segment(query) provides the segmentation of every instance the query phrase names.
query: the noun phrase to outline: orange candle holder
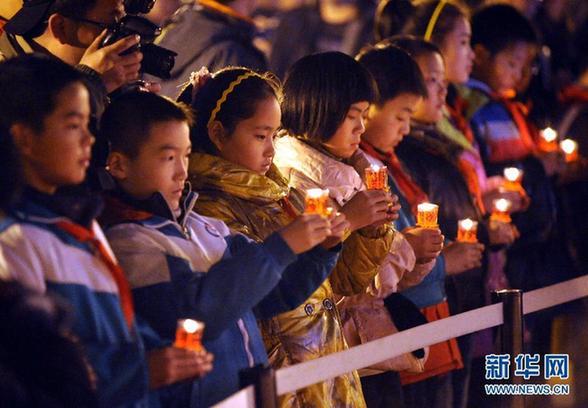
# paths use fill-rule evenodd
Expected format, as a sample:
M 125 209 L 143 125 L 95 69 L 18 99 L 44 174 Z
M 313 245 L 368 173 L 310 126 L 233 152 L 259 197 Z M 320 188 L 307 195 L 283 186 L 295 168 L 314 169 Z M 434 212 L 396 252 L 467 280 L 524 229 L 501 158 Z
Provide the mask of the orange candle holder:
M 477 236 L 477 232 L 478 222 L 467 218 L 468 219 L 458 220 L 458 230 L 457 241 L 467 243 L 478 243 Z
M 205 349 L 202 344 L 202 337 L 205 326 L 203 322 L 191 319 L 179 319 L 177 323 L 176 336 L 174 344 L 175 347 L 187 349 L 197 352 L 201 352 Z
M 504 188 L 508 191 L 519 191 L 524 190 L 522 185 L 522 181 L 524 173 L 524 171 L 518 168 L 514 167 L 509 167 L 504 169 L 503 174 L 505 179 Z
M 371 165 L 370 167 L 365 168 L 365 183 L 368 190 L 380 190 L 389 191 L 387 168 L 386 166 Z
M 332 213 L 333 209 L 329 205 L 329 189 L 310 189 L 306 191 L 305 204 L 305 214 L 317 214 L 323 217 L 327 218 Z
M 439 206 L 435 204 L 429 203 L 422 203 L 417 206 L 417 226 L 424 228 L 438 228 L 438 212 Z
M 507 223 L 513 222 L 510 215 L 510 210 L 512 207 L 512 202 L 507 199 L 502 198 L 493 200 L 493 210 L 490 219 L 496 221 Z
M 556 152 L 558 149 L 558 142 L 557 144 L 558 135 L 556 131 L 550 127 L 544 129 L 540 132 L 539 145 L 539 149 L 545 153 Z
M 577 161 L 579 157 L 578 148 L 578 143 L 571 139 L 565 139 L 560 142 L 560 150 L 564 153 L 565 157 L 565 162 L 568 163 Z

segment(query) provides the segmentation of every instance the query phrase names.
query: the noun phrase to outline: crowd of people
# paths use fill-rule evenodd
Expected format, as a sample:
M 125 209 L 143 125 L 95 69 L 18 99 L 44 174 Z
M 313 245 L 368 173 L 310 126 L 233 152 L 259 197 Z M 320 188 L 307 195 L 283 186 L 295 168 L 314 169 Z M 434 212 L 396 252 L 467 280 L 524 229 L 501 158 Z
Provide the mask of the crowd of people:
M 588 10 L 572 0 L 463 1 L 453 0 L 318 0 L 314 2 L 258 2 L 250 0 L 156 0 L 155 5 L 133 0 L 3 0 L 0 8 L 0 159 L 4 166 L 0 194 L 0 407 L 209 407 L 240 390 L 240 371 L 260 365 L 279 369 L 318 358 L 404 330 L 488 305 L 492 291 L 514 287 L 528 291 L 588 273 L 588 219 L 583 208 L 588 192 L 588 64 L 585 38 Z M 498 352 L 494 331 L 486 330 L 436 344 L 279 396 L 279 407 L 341 408 L 346 407 L 492 407 L 497 402 L 483 394 L 485 355 Z M 525 321 L 525 343 L 529 353 L 550 353 L 554 342 L 586 326 L 583 303 L 533 315 Z M 187 318 L 205 324 L 200 351 L 177 343 L 177 327 Z M 328 194 L 325 211 L 310 211 L 316 193 Z M 426 222 L 423 203 L 439 212 L 431 225 Z M 384 175 L 376 187 L 369 178 L 369 171 Z M 588 401 L 579 385 L 577 407 Z M 464 219 L 475 232 L 464 236 Z

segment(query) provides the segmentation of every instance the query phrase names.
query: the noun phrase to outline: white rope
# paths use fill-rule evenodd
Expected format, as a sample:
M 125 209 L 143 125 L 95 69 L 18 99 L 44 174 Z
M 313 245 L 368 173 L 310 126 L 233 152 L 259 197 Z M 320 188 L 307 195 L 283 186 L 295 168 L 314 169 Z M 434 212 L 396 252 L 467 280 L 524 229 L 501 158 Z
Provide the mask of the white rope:
M 219 403 L 214 405 L 212 408 L 255 408 L 255 403 L 254 386 L 252 385 L 245 388 L 234 394 L 228 398 Z
M 376 340 L 347 350 L 278 370 L 276 374 L 277 390 L 278 395 L 283 395 L 311 385 L 388 359 L 423 347 L 499 325 L 503 323 L 502 308 L 502 302 L 456 315 Z M 560 304 L 588 296 L 588 275 L 561 283 L 529 292 L 524 294 L 523 301 L 524 314 L 528 314 Z

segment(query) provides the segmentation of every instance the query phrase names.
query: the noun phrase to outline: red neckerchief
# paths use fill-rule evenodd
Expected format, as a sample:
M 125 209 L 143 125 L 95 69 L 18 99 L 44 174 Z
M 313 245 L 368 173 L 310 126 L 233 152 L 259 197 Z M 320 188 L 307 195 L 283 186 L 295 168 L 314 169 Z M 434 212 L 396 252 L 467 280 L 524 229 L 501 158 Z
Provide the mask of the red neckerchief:
M 466 138 L 472 144 L 474 140 L 473 132 L 466 117 L 465 113 L 468 106 L 468 102 L 457 93 L 453 101 L 453 106 L 448 103 L 446 105 L 453 123 L 457 128 Z
M 102 262 L 106 265 L 118 288 L 121 307 L 129 330 L 132 329 L 134 318 L 134 311 L 131 291 L 127 280 L 122 269 L 112 257 L 103 244 L 95 235 L 94 231 L 77 224 L 67 221 L 60 221 L 55 225 L 59 228 L 81 242 L 89 244 L 95 251 L 95 255 L 99 257 Z
M 385 153 L 378 150 L 366 141 L 361 141 L 360 146 L 365 152 L 371 156 L 380 160 L 387 166 L 387 170 L 394 180 L 396 185 L 410 205 L 412 214 L 417 216 L 417 208 L 418 204 L 428 201 L 427 195 L 412 179 L 403 169 L 401 164 L 398 158 L 394 152 L 390 153 Z
M 478 175 L 475 168 L 473 164 L 466 159 L 460 156 L 457 160 L 457 166 L 464 179 L 469 192 L 474 198 L 475 203 L 478 208 L 482 214 L 486 214 L 486 210 L 483 201 L 482 194 L 482 190 L 479 182 Z
M 588 103 L 588 88 L 575 84 L 569 86 L 562 90 L 559 96 L 560 101 L 564 103 Z
M 526 155 L 532 154 L 536 149 L 536 145 L 534 141 L 532 129 L 527 121 L 528 111 L 527 107 L 522 103 L 512 99 L 511 95 L 502 95 L 497 93 L 493 93 L 489 96 L 494 100 L 503 104 L 511 116 L 519 132 L 521 146 Z M 507 158 L 493 157 L 491 161 L 503 161 Z M 513 159 L 521 159 L 524 157 L 519 157 L 517 158 L 510 158 Z

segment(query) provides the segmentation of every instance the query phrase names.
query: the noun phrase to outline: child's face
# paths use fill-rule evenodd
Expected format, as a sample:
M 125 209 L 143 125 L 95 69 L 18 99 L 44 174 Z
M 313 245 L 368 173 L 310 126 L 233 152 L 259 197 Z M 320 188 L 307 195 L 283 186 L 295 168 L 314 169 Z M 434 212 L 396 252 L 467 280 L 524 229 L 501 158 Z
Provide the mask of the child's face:
M 350 157 L 358 150 L 361 139 L 361 135 L 365 132 L 365 119 L 367 116 L 369 105 L 368 101 L 360 101 L 351 105 L 343 122 L 340 124 L 335 133 L 329 140 L 322 144 L 330 153 L 339 158 L 345 159 Z
M 233 133 L 227 137 L 219 138 L 215 143 L 219 151 L 219 155 L 225 159 L 241 166 L 257 174 L 265 175 L 270 168 L 275 154 L 274 141 L 276 134 L 281 122 L 281 112 L 279 104 L 274 96 L 270 96 L 264 100 L 258 102 L 255 115 L 238 123 Z
M 420 102 L 413 118 L 421 122 L 430 123 L 434 123 L 440 120 L 443 114 L 443 108 L 446 102 L 447 88 L 447 83 L 445 77 L 445 71 L 444 62 L 441 56 L 435 52 L 430 54 L 425 54 L 415 59 L 422 72 L 425 82 L 428 96 Z
M 441 47 L 442 52 L 446 63 L 446 77 L 449 83 L 461 84 L 466 82 L 469 78 L 473 65 L 474 53 L 470 45 L 471 35 L 471 27 L 469 21 L 464 18 L 459 18 L 456 22 L 454 29 L 446 36 Z
M 480 79 L 488 84 L 493 91 L 500 93 L 515 90 L 523 77 L 523 71 L 528 60 L 528 56 L 532 51 L 533 45 L 523 42 L 517 42 L 492 56 L 487 51 L 482 49 L 477 52 L 476 59 L 477 70 L 480 74 Z
M 55 100 L 55 109 L 43 120 L 43 129 L 37 133 L 28 127 L 15 125 L 15 141 L 22 159 L 27 183 L 38 190 L 48 193 L 53 194 L 58 187 L 79 184 L 85 179 L 87 169 L 90 163 L 91 155 L 91 147 L 95 139 L 88 129 L 90 114 L 89 94 L 87 88 L 80 83 L 72 83 L 63 89 L 57 96 Z
M 163 122 L 154 123 L 150 128 L 149 135 L 146 141 L 140 148 L 137 157 L 131 159 L 119 153 L 112 153 L 110 158 L 117 156 L 122 163 L 118 165 L 110 165 L 112 175 L 118 180 L 125 191 L 134 197 L 140 199 L 145 199 L 157 192 L 161 193 L 172 210 L 178 209 L 185 182 L 187 178 L 188 158 L 191 151 L 191 146 L 189 134 L 189 128 L 187 122 L 172 120 Z
M 395 98 L 387 101 L 383 106 L 379 107 L 372 105 L 369 110 L 368 119 L 366 122 L 366 131 L 363 138 L 377 148 L 390 154 L 394 149 L 410 131 L 410 118 L 414 115 L 416 107 L 422 99 L 420 96 L 409 94 L 401 94 Z

